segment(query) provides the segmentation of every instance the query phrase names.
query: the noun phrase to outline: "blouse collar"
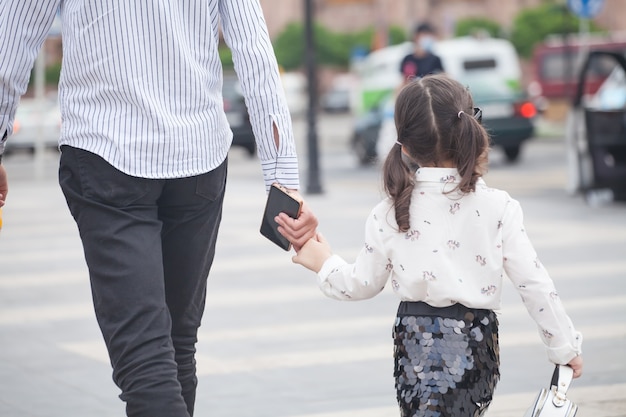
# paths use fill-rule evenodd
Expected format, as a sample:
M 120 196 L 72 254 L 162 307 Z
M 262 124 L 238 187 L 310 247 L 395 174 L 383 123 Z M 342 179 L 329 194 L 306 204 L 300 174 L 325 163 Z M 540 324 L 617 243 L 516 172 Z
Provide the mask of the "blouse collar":
M 415 176 L 417 182 L 446 183 L 460 183 L 461 177 L 456 168 L 430 167 L 421 167 L 416 170 Z M 477 183 L 484 183 L 482 178 L 480 178 Z

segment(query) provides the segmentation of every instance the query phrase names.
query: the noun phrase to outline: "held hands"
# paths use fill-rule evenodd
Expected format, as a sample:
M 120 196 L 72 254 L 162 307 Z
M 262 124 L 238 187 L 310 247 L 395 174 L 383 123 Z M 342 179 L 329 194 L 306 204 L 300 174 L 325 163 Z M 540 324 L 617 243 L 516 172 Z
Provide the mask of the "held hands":
M 301 247 L 296 256 L 292 257 L 293 262 L 301 265 L 314 272 L 318 273 L 321 269 L 325 261 L 332 256 L 332 251 L 329 244 L 319 232 L 315 237 L 309 240 L 305 245 Z
M 318 273 L 322 266 L 327 259 L 332 256 L 332 251 L 328 243 L 321 234 L 317 233 L 318 220 L 313 213 L 309 210 L 307 205 L 303 202 L 300 216 L 296 220 L 281 212 L 275 219 L 279 226 L 278 231 L 291 242 L 297 255 L 292 258 L 292 262 L 300 264 L 309 269 Z M 300 197 L 296 190 L 290 190 L 290 193 Z

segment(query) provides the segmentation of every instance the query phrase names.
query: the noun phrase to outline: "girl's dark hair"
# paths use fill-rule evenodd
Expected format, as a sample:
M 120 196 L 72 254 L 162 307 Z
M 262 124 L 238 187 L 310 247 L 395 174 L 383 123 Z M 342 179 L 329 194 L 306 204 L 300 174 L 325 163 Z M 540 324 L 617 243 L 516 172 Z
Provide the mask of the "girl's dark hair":
M 383 166 L 383 179 L 385 191 L 394 202 L 396 220 L 401 231 L 407 231 L 410 227 L 410 217 L 409 212 L 412 194 L 415 183 L 414 173 L 402 159 L 402 150 L 420 166 L 441 166 L 449 161 L 456 167 L 461 177 L 456 187 L 447 192 L 459 191 L 464 194 L 474 191 L 477 180 L 481 177 L 486 166 L 489 143 L 488 133 L 473 116 L 474 104 L 468 89 L 458 82 L 443 74 L 427 76 L 409 83 L 400 91 L 395 104 L 395 121 L 398 141 L 402 146 L 396 144 L 389 153 Z

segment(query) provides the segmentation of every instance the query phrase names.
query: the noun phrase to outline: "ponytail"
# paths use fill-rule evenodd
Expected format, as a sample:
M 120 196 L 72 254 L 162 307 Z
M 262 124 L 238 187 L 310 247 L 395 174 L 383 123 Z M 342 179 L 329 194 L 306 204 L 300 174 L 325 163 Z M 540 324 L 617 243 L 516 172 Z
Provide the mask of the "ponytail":
M 395 144 L 389 153 L 384 163 L 383 170 L 383 180 L 386 193 L 393 200 L 395 212 L 395 217 L 400 231 L 405 232 L 410 229 L 410 206 L 412 193 L 415 185 L 415 180 L 414 175 L 410 168 L 404 162 L 402 156 L 402 146 Z
M 475 191 L 475 187 L 478 180 L 482 175 L 487 161 L 487 155 L 489 144 L 489 137 L 486 131 L 474 117 L 462 110 L 461 109 L 455 122 L 458 125 L 455 133 L 452 145 L 454 151 L 449 153 L 461 177 L 460 184 L 455 188 L 463 193 L 467 193 Z

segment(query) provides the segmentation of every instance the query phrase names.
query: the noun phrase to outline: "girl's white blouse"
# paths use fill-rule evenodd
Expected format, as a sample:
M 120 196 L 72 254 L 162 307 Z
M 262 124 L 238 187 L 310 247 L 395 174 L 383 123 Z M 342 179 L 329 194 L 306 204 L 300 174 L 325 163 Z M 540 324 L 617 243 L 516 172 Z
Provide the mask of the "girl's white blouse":
M 582 335 L 575 330 L 563 307 L 552 280 L 539 260 L 523 226 L 523 216 L 520 204 L 504 191 L 488 187 L 482 179 L 478 182 L 475 192 L 465 195 L 455 192 L 445 193 L 454 189 L 460 178 L 456 169 L 442 168 L 420 168 L 416 173 L 416 184 L 412 198 L 410 212 L 410 230 L 400 233 L 396 222 L 394 208 L 391 199 L 385 199 L 374 208 L 367 219 L 365 230 L 365 242 L 354 264 L 349 264 L 336 254 L 327 260 L 318 274 L 320 289 L 330 297 L 342 300 L 354 300 L 370 298 L 381 292 L 388 281 L 401 300 L 425 302 L 437 308 L 459 303 L 468 307 L 496 310 L 500 308 L 503 279 L 505 273 L 514 284 L 531 316 L 535 320 L 551 361 L 564 365 L 581 352 Z

